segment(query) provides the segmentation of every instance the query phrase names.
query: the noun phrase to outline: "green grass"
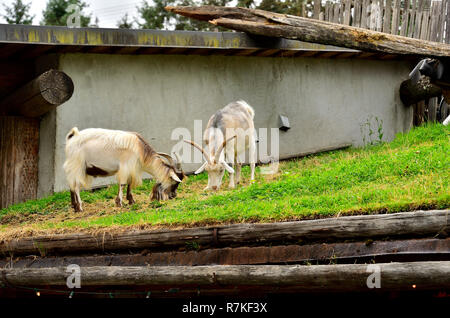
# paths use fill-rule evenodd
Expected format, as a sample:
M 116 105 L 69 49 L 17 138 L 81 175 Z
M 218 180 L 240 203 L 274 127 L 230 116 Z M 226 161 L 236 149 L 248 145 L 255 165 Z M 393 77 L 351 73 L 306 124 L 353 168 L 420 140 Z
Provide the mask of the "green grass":
M 336 215 L 407 211 L 419 209 L 441 209 L 450 207 L 449 175 L 450 171 L 449 147 L 450 128 L 436 123 L 413 129 L 409 134 L 399 134 L 393 142 L 314 155 L 297 160 L 282 162 L 278 176 L 269 177 L 257 173 L 257 183 L 248 185 L 249 169 L 244 166 L 243 173 L 245 185 L 233 190 L 226 189 L 228 179 L 224 180 L 223 190 L 217 193 L 206 193 L 202 192 L 207 180 L 207 175 L 192 176 L 179 188 L 179 196 L 173 200 L 162 202 L 149 202 L 149 196 L 154 182 L 147 181 L 135 191 L 137 204 L 121 208 L 114 208 L 117 185 L 96 191 L 83 191 L 82 196 L 87 211 L 77 215 L 70 208 L 70 196 L 68 192 L 58 193 L 46 198 L 15 205 L 0 211 L 0 231 L 27 226 L 42 230 L 92 228 L 113 226 L 150 225 L 180 225 L 184 226 L 244 222 L 265 222 L 324 217 Z

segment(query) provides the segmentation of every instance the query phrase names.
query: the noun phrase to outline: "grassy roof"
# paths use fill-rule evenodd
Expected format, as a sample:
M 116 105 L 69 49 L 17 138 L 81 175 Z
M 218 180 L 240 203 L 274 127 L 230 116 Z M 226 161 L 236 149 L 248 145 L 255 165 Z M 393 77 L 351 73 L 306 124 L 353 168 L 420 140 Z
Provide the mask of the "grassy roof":
M 134 228 L 181 227 L 246 222 L 266 222 L 315 218 L 354 214 L 386 213 L 424 209 L 442 209 L 450 207 L 450 190 L 449 186 L 450 168 L 450 128 L 437 124 L 427 124 L 406 134 L 400 134 L 390 143 L 380 143 L 357 149 L 353 148 L 310 156 L 296 160 L 281 162 L 278 173 L 274 175 L 257 174 L 256 183 L 249 185 L 249 167 L 243 167 L 243 184 L 234 190 L 227 189 L 227 176 L 220 191 L 214 193 L 202 191 L 207 182 L 207 174 L 192 176 L 180 187 L 177 199 L 163 202 L 150 202 L 149 198 L 154 182 L 148 181 L 134 191 L 136 204 L 120 208 L 114 207 L 114 198 L 117 192 L 117 185 L 95 191 L 85 191 L 81 194 L 85 211 L 77 214 L 70 208 L 70 192 L 61 192 L 45 198 L 14 205 L 0 211 L 0 237 L 22 236 L 43 233 L 56 233 L 72 231 L 93 231 L 105 227 L 116 230 Z

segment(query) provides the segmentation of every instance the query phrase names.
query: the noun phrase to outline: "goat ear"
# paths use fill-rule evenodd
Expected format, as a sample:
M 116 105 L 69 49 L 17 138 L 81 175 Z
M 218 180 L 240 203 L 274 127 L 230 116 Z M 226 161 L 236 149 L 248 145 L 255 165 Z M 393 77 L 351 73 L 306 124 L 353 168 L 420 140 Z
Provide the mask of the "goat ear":
M 235 173 L 234 169 L 230 166 L 224 161 L 222 163 L 227 171 L 232 174 Z
M 207 162 L 204 162 L 201 167 L 194 172 L 194 174 L 198 174 L 204 171 L 207 164 Z
M 173 170 L 170 170 L 170 175 L 173 180 L 180 183 L 182 182 Z

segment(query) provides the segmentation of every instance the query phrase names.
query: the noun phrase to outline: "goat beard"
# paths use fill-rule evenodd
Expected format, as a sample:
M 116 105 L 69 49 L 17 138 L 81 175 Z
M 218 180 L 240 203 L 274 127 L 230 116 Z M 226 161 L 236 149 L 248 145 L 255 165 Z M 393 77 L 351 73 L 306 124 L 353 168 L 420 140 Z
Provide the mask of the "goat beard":
M 163 201 L 175 198 L 177 196 L 177 192 L 176 192 L 179 185 L 179 183 L 174 184 L 169 187 L 165 189 L 163 187 L 161 183 L 156 183 L 158 184 L 155 184 L 152 190 L 151 200 L 154 200 Z

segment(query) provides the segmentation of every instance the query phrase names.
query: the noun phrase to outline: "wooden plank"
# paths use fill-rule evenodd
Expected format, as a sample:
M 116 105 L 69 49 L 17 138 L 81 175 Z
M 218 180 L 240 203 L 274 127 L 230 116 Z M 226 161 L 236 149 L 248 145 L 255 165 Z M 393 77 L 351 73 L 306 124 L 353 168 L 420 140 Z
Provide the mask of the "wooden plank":
M 269 286 L 294 286 L 297 290 L 312 291 L 323 291 L 328 292 L 333 290 L 348 291 L 368 291 L 367 279 L 375 270 L 366 264 L 343 264 L 339 265 L 236 265 L 224 266 L 220 265 L 198 266 L 105 266 L 81 267 L 82 286 L 187 286 L 194 285 L 200 287 L 207 287 L 212 285 L 233 288 L 237 286 L 252 286 L 256 287 Z M 412 281 L 420 290 L 444 290 L 450 287 L 450 262 L 446 261 L 431 262 L 380 263 L 376 265 L 381 274 L 381 282 L 383 290 L 411 290 Z M 0 270 L 0 278 L 4 285 L 31 286 L 66 286 L 68 274 L 66 266 L 54 268 L 13 268 Z
M 424 11 L 425 0 L 418 0 L 418 5 L 415 17 L 415 19 L 414 24 L 415 22 L 414 28 L 414 32 L 413 37 L 419 39 L 420 37 L 422 25 L 422 18 Z
M 377 13 L 377 25 L 375 30 L 379 32 L 382 32 L 383 30 L 383 20 L 384 4 L 384 0 L 377 0 L 377 4 L 378 8 Z
M 345 5 L 345 1 L 340 1 L 339 6 L 339 22 L 340 24 L 344 24 Z
M 333 4 L 334 11 L 333 18 L 333 23 L 340 23 L 340 15 L 341 3 L 339 2 Z
M 407 236 L 413 237 L 429 235 L 434 236 L 440 233 L 450 233 L 450 215 L 449 210 L 438 211 L 436 210 L 374 215 L 366 215 L 302 221 L 269 223 L 265 224 L 238 224 L 226 226 L 192 228 L 180 230 L 140 231 L 126 231 L 113 234 L 106 232 L 65 234 L 5 240 L 0 243 L 0 254 L 7 255 L 11 254 L 18 255 L 42 253 L 46 255 L 55 253 L 62 254 L 70 254 L 83 252 L 132 250 L 157 248 L 158 249 L 186 246 L 186 243 L 195 242 L 203 246 L 216 244 L 225 245 L 262 244 L 303 240 L 312 241 L 334 239 L 346 239 Z
M 351 0 L 343 0 L 344 7 L 343 24 L 346 25 L 350 25 L 351 17 L 351 8 L 352 4 Z
M 437 120 L 437 109 L 439 104 L 437 96 L 433 98 L 429 99 L 428 104 L 428 108 L 427 121 L 432 122 L 436 122 Z
M 391 33 L 391 26 L 392 16 L 391 18 L 392 12 L 392 0 L 386 0 L 386 4 L 384 9 L 383 24 L 383 32 L 387 33 Z
M 354 3 L 354 18 L 352 22 L 352 26 L 359 27 L 361 27 L 361 19 L 362 11 L 361 13 L 362 7 L 362 0 L 355 0 Z
M 405 0 L 404 3 L 403 11 L 399 13 L 402 13 L 402 19 L 400 33 L 401 36 L 407 36 L 408 34 L 408 30 L 410 15 L 410 0 Z
M 0 207 L 4 208 L 12 204 L 23 202 L 27 200 L 36 198 L 38 185 L 38 161 L 39 139 L 39 120 L 20 117 L 5 116 L 1 117 L 0 136 L 0 203 Z
M 1 140 L 2 140 L 1 150 L 2 152 L 1 171 L 1 181 L 0 190 L 2 193 L 2 202 L 0 202 L 0 206 L 3 208 L 8 206 L 14 202 L 14 178 L 15 156 L 16 152 L 14 151 L 15 141 L 14 139 L 15 135 L 14 133 L 16 122 L 15 118 L 9 117 L 3 117 L 3 124 L 0 128 L 0 133 L 2 136 Z
M 319 15 L 321 11 L 321 0 L 314 0 L 313 17 L 315 19 L 319 19 Z
M 321 21 L 324 21 L 324 12 L 320 12 L 319 15 L 319 19 L 317 20 Z
M 378 4 L 379 0 L 372 0 L 372 2 L 368 7 L 368 29 L 375 31 L 376 31 L 378 18 L 379 12 L 379 8 Z
M 414 119 L 413 117 L 414 126 L 418 126 L 422 125 L 425 121 L 425 103 L 424 101 L 423 101 L 416 102 L 418 103 L 414 105 Z
M 326 1 L 324 9 L 324 20 L 326 21 L 330 21 L 330 14 L 329 10 L 330 6 L 330 1 Z
M 446 15 L 445 19 L 446 25 L 445 38 L 445 43 L 450 44 L 450 1 L 447 1 Z
M 38 163 L 39 141 L 39 119 L 33 118 L 27 118 L 17 117 L 14 135 L 14 139 L 15 145 L 14 149 L 15 153 L 14 174 L 14 203 L 17 203 L 32 199 L 36 199 L 37 195 L 38 181 Z
M 368 23 L 368 7 L 370 3 L 370 0 L 362 0 L 361 11 L 361 23 L 360 27 L 365 29 L 368 28 L 369 24 Z
M 6 118 L 0 116 L 0 209 L 3 208 L 7 206 L 6 199 L 5 191 L 7 183 L 5 173 L 6 169 L 5 164 L 7 162 L 6 153 L 6 147 L 5 145 L 6 141 L 6 137 L 4 133 L 6 124 Z
M 445 40 L 444 34 L 445 30 L 445 24 L 446 12 L 447 6 L 449 2 L 448 0 L 442 0 L 441 8 L 440 13 L 440 17 L 438 25 L 439 27 L 439 36 L 437 40 L 439 42 L 444 42 Z
M 399 33 L 399 29 L 400 9 L 401 0 L 394 0 L 394 4 L 392 14 L 392 23 L 390 33 L 396 35 L 400 34 Z
M 413 37 L 414 37 L 415 24 L 417 7 L 417 1 L 419 0 L 411 0 L 411 10 L 409 16 L 410 16 L 408 22 L 408 32 L 407 36 L 412 38 Z
M 424 10 L 422 13 L 422 19 L 420 33 L 419 38 L 423 40 L 428 40 L 427 35 L 428 37 L 429 22 L 430 14 L 429 10 L 424 9 Z
M 430 16 L 429 21 L 429 26 L 427 34 L 427 39 L 430 41 L 435 41 L 436 43 L 438 36 L 437 23 L 439 23 L 439 14 L 441 2 L 433 1 L 431 4 Z

